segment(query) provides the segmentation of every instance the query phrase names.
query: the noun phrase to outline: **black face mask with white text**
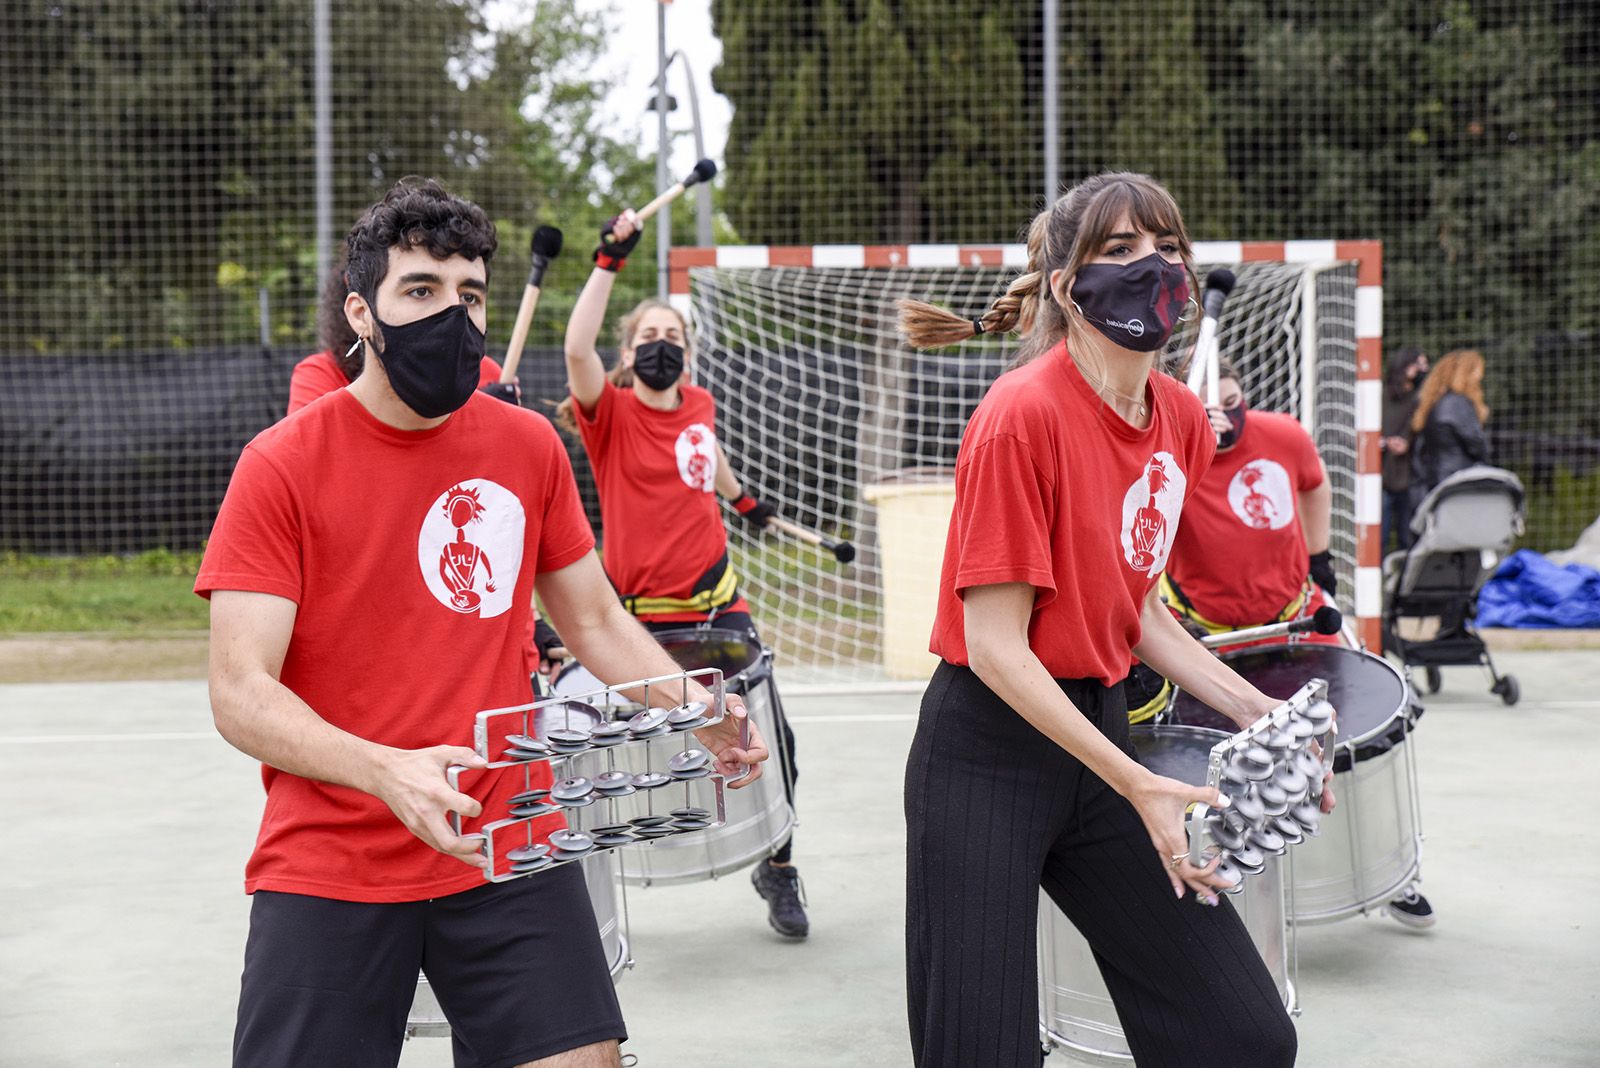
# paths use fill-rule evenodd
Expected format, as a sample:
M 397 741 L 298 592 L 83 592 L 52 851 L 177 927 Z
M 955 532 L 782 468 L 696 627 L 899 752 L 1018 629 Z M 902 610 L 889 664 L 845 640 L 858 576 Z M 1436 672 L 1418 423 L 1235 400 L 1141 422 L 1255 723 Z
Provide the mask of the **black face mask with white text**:
M 1122 348 L 1143 352 L 1153 352 L 1163 347 L 1170 338 L 1191 296 L 1187 270 L 1183 264 L 1170 262 L 1157 252 L 1128 264 L 1085 264 L 1077 270 L 1070 292 L 1071 299 L 1096 330 Z
M 477 387 L 486 339 L 472 321 L 465 305 L 457 304 L 441 312 L 402 325 L 385 324 L 373 313 L 384 343 L 378 355 L 395 394 L 420 417 L 435 418 L 453 413 L 465 405 Z

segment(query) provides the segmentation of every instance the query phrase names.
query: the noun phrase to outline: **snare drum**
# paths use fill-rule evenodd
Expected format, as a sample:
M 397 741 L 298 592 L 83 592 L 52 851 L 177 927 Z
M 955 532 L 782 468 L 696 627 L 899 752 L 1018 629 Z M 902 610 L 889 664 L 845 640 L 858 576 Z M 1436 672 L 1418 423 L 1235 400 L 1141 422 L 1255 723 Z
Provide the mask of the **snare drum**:
M 625 924 L 619 913 L 615 852 L 607 850 L 584 858 L 580 861 L 610 972 L 615 983 L 631 962 Z M 449 1037 L 451 1033 L 449 1024 L 425 975 L 419 975 L 418 985 L 406 1024 L 406 1037 Z
M 643 885 L 699 881 L 736 871 L 772 854 L 789 838 L 796 820 L 784 788 L 787 773 L 779 740 L 778 697 L 772 674 L 770 652 L 744 633 L 725 629 L 691 627 L 655 633 L 656 640 L 685 669 L 717 668 L 722 671 L 728 691 L 742 695 L 750 718 L 767 743 L 771 755 L 761 779 L 726 795 L 726 825 L 679 840 L 664 840 L 624 851 L 622 875 L 626 881 Z M 673 735 L 646 742 L 644 756 L 633 755 L 640 747 L 630 746 L 629 765 L 665 769 L 667 759 L 686 745 L 683 737 Z M 646 791 L 612 802 L 618 822 L 647 814 L 650 804 L 670 806 L 671 787 L 656 791 Z M 560 674 L 553 688 L 562 696 L 577 696 L 603 688 L 591 674 L 574 664 Z M 573 759 L 572 774 L 590 777 L 608 769 L 609 751 L 594 751 Z M 633 711 L 618 698 L 609 707 L 615 716 Z
M 1118 1017 L 1088 943 L 1043 890 L 1040 894 L 1038 947 L 1041 1031 L 1045 1043 L 1104 1058 L 1132 1059 Z M 1287 923 L 1280 857 L 1268 857 L 1263 872 L 1246 878 L 1244 890 L 1229 897 L 1264 960 L 1286 1008 L 1294 1010 L 1296 996 L 1291 974 L 1292 930 Z M 1193 727 L 1144 724 L 1128 729 L 1141 765 L 1159 774 L 1195 785 L 1205 785 L 1210 749 L 1228 736 L 1223 732 Z
M 1336 809 L 1322 820 L 1320 837 L 1308 839 L 1292 849 L 1292 922 L 1309 924 L 1334 921 L 1381 906 L 1418 877 L 1421 843 L 1414 751 L 1406 738 L 1415 725 L 1410 689 L 1401 673 L 1385 659 L 1359 650 L 1322 644 L 1277 643 L 1242 649 L 1223 655 L 1221 659 L 1268 696 L 1285 700 L 1309 679 L 1322 678 L 1329 682 L 1328 699 L 1337 712 L 1337 735 L 1334 751 Z M 1176 723 L 1234 731 L 1237 726 L 1187 693 L 1178 694 L 1170 714 Z

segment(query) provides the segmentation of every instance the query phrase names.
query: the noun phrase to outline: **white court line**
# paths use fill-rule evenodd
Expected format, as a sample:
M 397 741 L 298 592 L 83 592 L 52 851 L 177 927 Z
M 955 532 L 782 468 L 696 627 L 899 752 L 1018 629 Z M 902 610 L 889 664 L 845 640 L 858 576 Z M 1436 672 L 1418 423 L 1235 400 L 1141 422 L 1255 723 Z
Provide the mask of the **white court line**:
M 803 714 L 786 715 L 791 723 L 801 724 L 818 723 L 866 723 L 906 722 L 915 721 L 919 716 L 915 713 L 840 713 L 811 715 Z
M 81 734 L 0 736 L 0 745 L 22 745 L 109 742 L 115 743 L 175 741 L 222 740 L 220 735 L 214 731 L 204 732 L 170 732 L 95 734 Z
M 0 736 L 0 745 L 38 745 L 109 742 L 116 743 L 222 740 L 216 732 L 153 732 L 146 733 L 30 735 Z M 792 723 L 809 724 L 835 724 L 913 722 L 918 719 L 918 713 L 826 713 L 788 715 Z M 1600 700 L 1535 701 L 1540 708 L 1559 709 L 1585 709 L 1600 710 Z M 1439 711 L 1454 710 L 1481 712 L 1506 710 L 1502 703 L 1462 704 L 1450 703 L 1431 706 Z
M 0 745 L 36 745 L 94 743 L 124 743 L 223 740 L 217 732 L 163 732 L 135 733 L 73 734 L 0 736 Z M 916 713 L 843 713 L 839 714 L 793 715 L 788 717 L 792 723 L 830 723 L 907 722 L 918 719 Z

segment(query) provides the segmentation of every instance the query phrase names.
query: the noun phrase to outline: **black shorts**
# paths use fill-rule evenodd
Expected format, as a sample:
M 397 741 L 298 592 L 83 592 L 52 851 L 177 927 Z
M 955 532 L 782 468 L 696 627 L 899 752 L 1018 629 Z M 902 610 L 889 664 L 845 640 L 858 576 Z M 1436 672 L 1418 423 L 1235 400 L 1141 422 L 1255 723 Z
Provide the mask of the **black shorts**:
M 573 864 L 528 877 L 426 901 L 388 904 L 356 903 L 265 890 L 254 894 L 234 1043 L 235 1066 L 394 1066 L 400 1058 L 406 1021 L 421 970 L 425 974 L 451 1026 L 457 1068 L 506 1068 L 606 1040 L 624 1040 L 626 1034 L 580 865 Z

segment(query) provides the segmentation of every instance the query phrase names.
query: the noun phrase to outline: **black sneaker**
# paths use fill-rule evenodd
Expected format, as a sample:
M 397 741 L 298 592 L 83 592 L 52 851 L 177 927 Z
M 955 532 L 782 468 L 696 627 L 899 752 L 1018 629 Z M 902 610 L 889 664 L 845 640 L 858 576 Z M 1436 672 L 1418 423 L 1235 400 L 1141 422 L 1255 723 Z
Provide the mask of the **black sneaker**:
M 1400 896 L 1390 901 L 1387 906 L 1388 914 L 1403 925 L 1416 929 L 1423 929 L 1433 926 L 1436 922 L 1434 911 L 1426 898 L 1411 886 Z
M 777 866 L 764 859 L 754 868 L 751 881 L 756 890 L 769 904 L 769 922 L 773 929 L 786 938 L 801 940 L 809 935 L 809 923 L 804 908 L 803 888 L 797 870 L 791 866 Z

